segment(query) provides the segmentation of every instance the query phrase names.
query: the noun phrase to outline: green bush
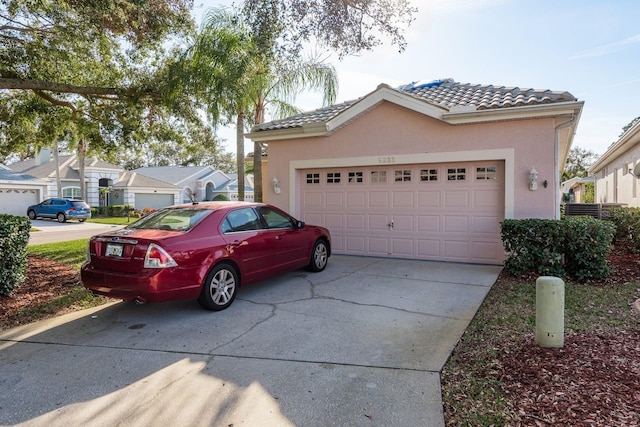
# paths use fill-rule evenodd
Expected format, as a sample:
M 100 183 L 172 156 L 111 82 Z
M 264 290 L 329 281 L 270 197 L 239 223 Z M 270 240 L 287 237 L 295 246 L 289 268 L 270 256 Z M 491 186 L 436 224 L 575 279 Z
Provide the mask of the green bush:
M 27 267 L 27 248 L 31 224 L 29 219 L 17 216 L 0 214 L 0 295 L 9 295 L 15 287 L 25 280 Z
M 598 279 L 608 276 L 611 270 L 606 259 L 611 250 L 615 227 L 614 223 L 587 217 L 567 217 L 561 220 L 529 219 L 520 220 L 508 219 L 501 223 L 502 240 L 508 257 L 505 263 L 505 271 L 511 274 L 521 274 L 526 271 L 535 270 L 540 274 L 561 277 L 568 275 L 581 279 Z
M 636 250 L 640 250 L 640 208 L 632 208 L 621 207 L 610 209 L 608 219 L 610 221 L 616 226 L 616 240 L 628 240 Z
M 229 201 L 229 198 L 222 194 L 217 194 L 213 199 L 213 201 Z

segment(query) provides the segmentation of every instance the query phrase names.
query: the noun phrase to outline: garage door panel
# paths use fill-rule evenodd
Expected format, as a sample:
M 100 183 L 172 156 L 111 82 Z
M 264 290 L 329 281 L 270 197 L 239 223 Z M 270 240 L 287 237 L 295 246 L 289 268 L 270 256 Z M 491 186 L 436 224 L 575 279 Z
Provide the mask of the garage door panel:
M 473 233 L 482 233 L 495 234 L 500 232 L 500 228 L 499 224 L 501 220 L 495 216 L 490 217 L 473 217 Z
M 498 251 L 502 249 L 502 246 L 498 247 L 498 245 L 494 242 L 471 242 L 472 258 L 478 261 L 490 262 L 492 260 L 496 259 L 499 253 Z
M 453 241 L 449 240 L 444 242 L 444 254 L 443 254 L 446 259 L 463 260 L 467 260 L 469 257 L 468 248 L 469 244 L 468 241 Z
M 393 208 L 413 208 L 415 201 L 415 194 L 413 191 L 409 192 L 405 191 L 401 192 L 397 191 L 392 192 L 393 202 Z
M 437 215 L 419 215 L 418 218 L 418 232 L 440 232 L 440 224 L 441 216 Z
M 377 238 L 373 237 L 368 239 L 368 244 L 369 250 L 372 254 L 381 255 L 387 255 L 391 253 L 389 250 L 389 242 L 387 238 Z
M 418 191 L 418 207 L 423 208 L 441 208 L 441 191 Z
M 437 259 L 441 257 L 441 244 L 440 240 L 434 239 L 431 240 L 427 239 L 419 239 L 417 242 L 417 254 L 419 258 L 430 259 Z
M 373 191 L 369 193 L 369 207 L 378 208 L 386 208 L 390 207 L 390 195 L 389 191 Z
M 373 231 L 388 231 L 390 221 L 388 215 L 377 215 L 373 214 L 368 216 L 369 222 L 369 229 Z
M 447 191 L 445 194 L 445 203 L 444 207 L 448 209 L 455 208 L 470 208 L 470 198 L 469 191 L 465 190 L 460 191 Z
M 323 193 L 318 191 L 319 192 L 312 192 L 308 191 L 304 193 L 304 206 L 305 210 L 312 208 L 319 208 L 323 207 Z
M 325 206 L 329 208 L 342 208 L 344 205 L 344 193 L 340 192 L 329 192 L 325 194 Z
M 501 201 L 504 197 L 497 191 L 479 190 L 474 192 L 474 208 L 484 208 L 493 209 L 497 206 L 502 205 Z
M 319 213 L 305 213 L 303 217 L 303 219 L 305 223 L 314 224 L 328 224 L 327 218 L 326 220 L 327 215 L 323 215 Z M 335 228 L 335 224 L 332 224 L 332 228 Z M 325 218 L 324 222 L 323 218 Z
M 366 247 L 365 244 L 366 242 L 364 237 L 345 236 L 346 245 L 345 246 L 345 251 L 348 253 L 355 253 L 360 254 L 364 252 Z
M 363 192 L 356 192 L 354 193 L 348 193 L 347 196 L 347 207 L 352 208 L 359 208 L 364 209 L 366 206 L 366 200 L 365 193 Z
M 383 165 L 347 168 L 330 168 L 301 172 L 317 174 L 319 178 L 312 182 L 304 181 L 301 187 L 302 209 L 308 222 L 326 226 L 332 233 L 334 253 L 397 257 L 418 259 L 500 264 L 504 258 L 499 225 L 504 218 L 504 161 L 483 161 L 451 164 Z M 335 176 L 355 176 L 356 172 L 362 177 L 362 181 L 335 180 Z
M 392 241 L 392 254 L 396 256 L 405 257 L 414 257 L 414 240 L 409 238 L 403 239 L 394 238 Z
M 331 229 L 337 229 L 341 230 L 345 228 L 344 225 L 344 214 L 324 214 L 324 222 L 321 221 L 317 222 L 309 221 L 310 224 L 325 224 L 324 226 Z
M 393 226 L 394 230 L 399 232 L 406 231 L 412 232 L 414 229 L 415 216 L 403 215 L 394 215 L 392 218 Z
M 467 233 L 469 230 L 469 218 L 465 216 L 457 216 L 449 215 L 444 217 L 445 229 L 444 227 L 445 232 L 450 233 Z

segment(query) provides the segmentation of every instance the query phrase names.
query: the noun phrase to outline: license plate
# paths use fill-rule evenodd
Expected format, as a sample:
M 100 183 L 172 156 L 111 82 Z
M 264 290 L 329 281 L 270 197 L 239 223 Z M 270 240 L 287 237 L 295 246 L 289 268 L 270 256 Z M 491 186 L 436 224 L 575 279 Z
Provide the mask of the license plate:
M 115 244 L 107 244 L 106 251 L 106 256 L 110 256 L 121 257 L 123 252 L 123 245 Z

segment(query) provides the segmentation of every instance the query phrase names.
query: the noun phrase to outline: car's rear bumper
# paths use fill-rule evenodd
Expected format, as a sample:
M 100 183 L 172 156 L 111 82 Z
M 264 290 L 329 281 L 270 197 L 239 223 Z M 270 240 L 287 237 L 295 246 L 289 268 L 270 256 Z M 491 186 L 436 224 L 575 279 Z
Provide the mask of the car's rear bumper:
M 201 286 L 197 284 L 175 285 L 177 281 L 172 279 L 171 271 L 167 269 L 146 269 L 141 273 L 137 274 L 125 273 L 94 269 L 88 263 L 81 267 L 81 280 L 84 287 L 96 294 L 118 299 L 131 300 L 138 300 L 144 302 L 159 302 L 190 299 L 196 299 L 199 295 Z

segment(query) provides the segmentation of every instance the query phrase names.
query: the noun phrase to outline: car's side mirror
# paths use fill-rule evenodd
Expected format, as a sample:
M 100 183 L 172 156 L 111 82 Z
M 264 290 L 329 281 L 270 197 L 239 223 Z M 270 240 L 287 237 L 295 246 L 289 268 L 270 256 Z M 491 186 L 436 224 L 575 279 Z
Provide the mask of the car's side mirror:
M 304 228 L 305 224 L 303 221 L 297 221 L 296 224 L 296 229 L 300 229 Z

